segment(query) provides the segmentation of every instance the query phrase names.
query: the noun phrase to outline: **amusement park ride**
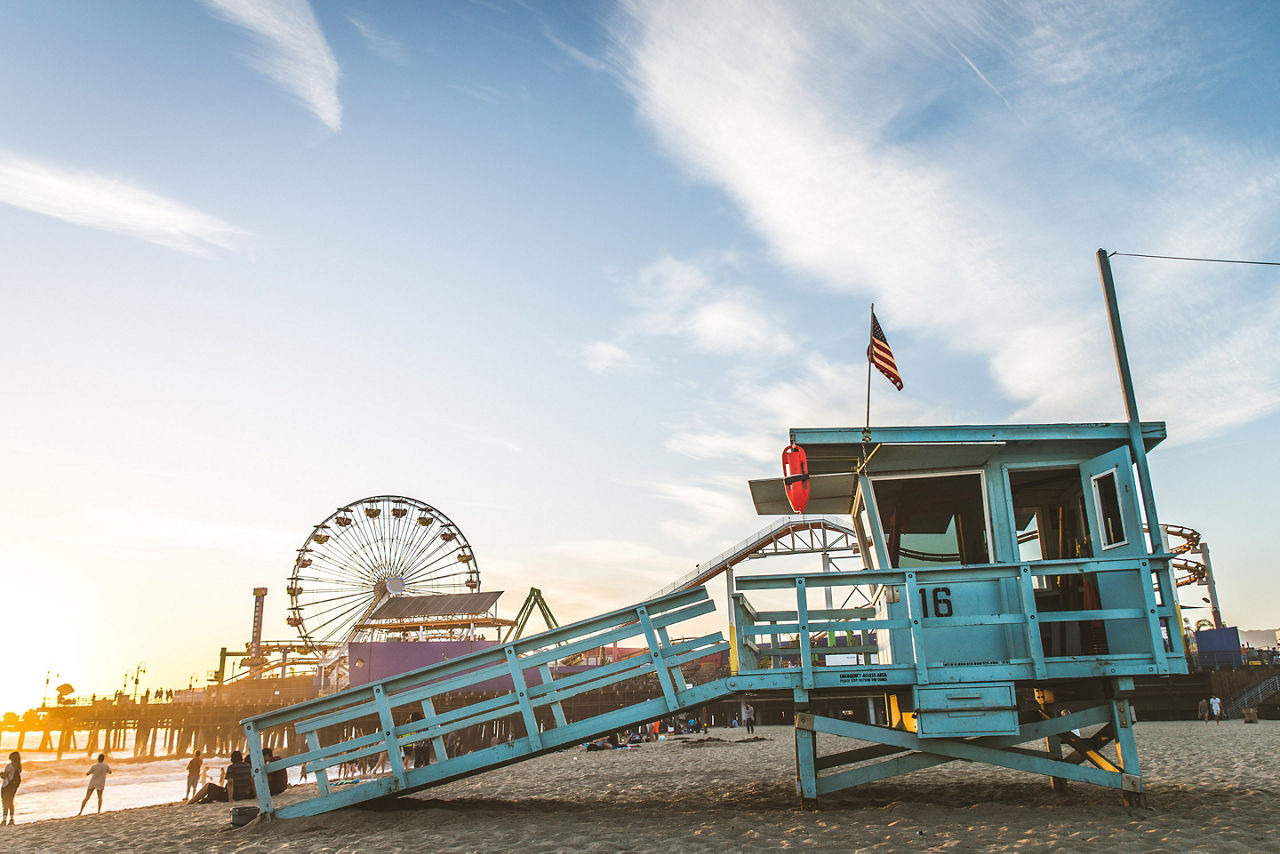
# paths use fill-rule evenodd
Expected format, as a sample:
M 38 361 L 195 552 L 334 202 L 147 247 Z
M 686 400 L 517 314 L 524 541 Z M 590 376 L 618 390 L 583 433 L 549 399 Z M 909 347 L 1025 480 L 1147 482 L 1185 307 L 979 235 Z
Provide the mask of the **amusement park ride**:
M 502 592 L 480 592 L 480 573 L 473 549 L 460 528 L 440 510 L 408 496 L 382 495 L 365 498 L 340 507 L 312 529 L 299 549 L 284 592 L 289 596 L 287 624 L 298 632 L 298 641 L 262 641 L 263 588 L 256 588 L 253 633 L 245 653 L 224 652 L 214 681 L 223 682 L 226 658 L 242 656 L 247 677 L 318 671 L 324 692 L 348 685 L 349 671 L 346 652 L 352 643 L 409 640 L 452 640 L 479 638 L 486 629 L 513 629 L 515 621 L 497 617 L 496 603 Z
M 295 817 L 419 790 L 744 694 L 794 703 L 798 794 L 805 805 L 852 786 L 961 759 L 1048 775 L 1057 791 L 1073 780 L 1117 789 L 1127 804 L 1142 798 L 1143 786 L 1129 700 L 1135 677 L 1159 678 L 1188 672 L 1176 587 L 1207 576 L 1165 546 L 1147 466 L 1147 452 L 1166 437 L 1165 424 L 1139 421 L 1107 255 L 1098 255 L 1128 419 L 1123 423 L 791 429 L 783 478 L 750 482 L 757 513 L 784 518 L 644 602 L 529 637 L 511 637 L 486 649 L 243 720 L 262 816 Z M 443 515 L 409 499 L 385 497 L 355 503 L 317 527 L 300 553 L 290 590 L 299 630 L 320 655 L 362 632 L 433 632 L 425 614 L 388 610 L 398 598 L 439 595 L 432 585 L 479 580 L 471 550 L 441 536 L 457 530 Z M 653 680 L 654 697 L 575 720 L 565 716 L 566 700 L 638 677 Z M 318 781 L 315 796 L 278 806 L 268 791 L 267 773 L 300 765 Z M 682 638 L 680 628 L 716 609 L 704 584 L 723 574 L 729 594 L 729 631 Z M 820 571 L 747 575 L 745 560 L 772 551 L 823 556 Z M 427 529 L 406 554 L 432 556 L 429 566 L 379 558 L 382 531 L 400 524 Z M 500 720 L 509 722 L 513 739 L 464 753 L 449 749 L 451 734 Z M 563 667 L 572 656 L 630 639 L 645 646 L 644 653 L 592 667 Z M 329 775 L 338 765 L 368 759 L 385 761 L 390 773 L 335 787 Z M 292 729 L 307 744 L 302 753 L 264 763 L 260 745 L 283 729 Z M 729 675 L 692 686 L 681 667 L 727 651 Z M 349 574 L 337 552 L 360 515 L 372 523 L 353 551 L 358 568 Z M 405 764 L 406 747 L 431 744 L 436 759 L 421 768 Z M 446 710 L 439 701 L 468 691 L 478 699 Z M 843 550 L 858 566 L 838 569 L 830 555 Z

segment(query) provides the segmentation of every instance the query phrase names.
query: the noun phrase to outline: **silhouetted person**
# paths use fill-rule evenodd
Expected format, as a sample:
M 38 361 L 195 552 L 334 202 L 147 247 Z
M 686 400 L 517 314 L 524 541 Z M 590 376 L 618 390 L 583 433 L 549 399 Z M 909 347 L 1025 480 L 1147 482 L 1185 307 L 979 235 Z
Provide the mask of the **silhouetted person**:
M 193 797 L 199 787 L 200 774 L 203 763 L 201 756 L 201 752 L 197 750 L 187 765 L 187 787 L 183 798 L 189 798 Z
M 9 754 L 9 762 L 0 776 L 0 801 L 3 805 L 3 812 L 0 816 L 0 825 L 6 824 L 13 825 L 15 812 L 14 805 L 14 797 L 21 781 L 21 758 L 19 752 L 15 751 Z
M 101 813 L 106 776 L 112 772 L 110 768 L 105 762 L 105 754 L 98 754 L 97 763 L 92 766 L 86 774 L 90 778 L 87 790 L 81 805 L 78 815 L 82 814 L 85 806 L 96 790 L 97 798 L 97 812 Z
M 267 777 L 269 793 L 273 795 L 279 794 L 285 790 L 288 786 L 288 771 L 284 768 L 268 771 L 263 767 Z M 263 748 L 264 765 L 275 760 L 272 748 Z
M 209 783 L 205 784 L 188 803 L 192 804 L 222 802 L 252 798 L 255 794 L 252 779 L 252 770 L 248 763 L 244 761 L 242 753 L 237 750 L 231 753 L 231 764 L 227 766 L 224 777 L 225 786 Z

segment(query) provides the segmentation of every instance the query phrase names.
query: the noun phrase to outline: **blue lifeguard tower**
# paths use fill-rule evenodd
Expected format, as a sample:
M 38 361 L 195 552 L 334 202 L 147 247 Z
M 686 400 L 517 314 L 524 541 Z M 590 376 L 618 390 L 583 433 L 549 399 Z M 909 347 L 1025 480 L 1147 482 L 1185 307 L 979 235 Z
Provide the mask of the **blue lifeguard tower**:
M 873 693 L 884 699 L 880 721 L 864 722 L 797 713 L 798 784 L 806 801 L 849 786 L 960 758 L 1119 788 L 1129 798 L 1143 791 L 1128 701 L 1134 678 L 1187 672 L 1169 558 L 1164 548 L 1148 548 L 1126 423 L 792 430 L 792 441 L 807 449 L 815 512 L 850 512 L 866 570 L 853 572 L 737 578 L 734 599 L 739 684 L 751 690 L 771 685 L 782 663 L 790 664 L 796 704 L 802 709 L 817 699 Z M 752 482 L 753 498 L 761 514 L 790 512 L 780 479 Z M 817 733 L 876 742 L 874 746 L 818 757 L 814 746 Z M 747 596 L 763 590 L 786 591 L 793 604 L 785 610 L 756 611 Z M 820 598 L 827 588 L 845 602 L 855 590 L 869 607 L 832 610 Z M 1142 453 L 1165 437 L 1164 424 L 1141 424 Z M 1119 758 L 1107 759 L 1102 748 L 1114 742 Z M 838 636 L 862 641 L 833 647 Z M 1087 737 L 1075 733 L 1092 725 L 1102 726 Z M 1044 739 L 1043 752 L 1024 745 Z
M 858 570 L 732 575 L 733 555 L 711 568 L 729 578 L 729 639 L 717 632 L 689 638 L 680 630 L 713 610 L 703 570 L 646 602 L 243 721 L 263 816 L 300 816 L 420 790 L 733 697 L 765 696 L 794 702 L 798 793 L 806 806 L 832 791 L 960 759 L 1047 775 L 1059 789 L 1070 779 L 1112 787 L 1131 803 L 1144 791 L 1128 697 L 1136 678 L 1185 674 L 1187 667 L 1169 552 L 1162 541 L 1145 453 L 1165 437 L 1165 425 L 1138 420 L 1106 254 L 1098 251 L 1129 420 L 1123 423 L 792 429 L 790 439 L 807 451 L 813 513 L 841 516 L 839 530 L 855 538 L 862 565 Z M 617 708 L 616 698 L 573 720 L 564 710 L 572 699 L 635 679 L 650 679 L 652 694 Z M 303 765 L 317 780 L 316 795 L 277 807 L 266 784 L 268 772 Z M 760 514 L 791 514 L 781 478 L 751 482 L 751 495 Z M 564 666 L 585 651 L 629 641 L 643 645 L 644 653 L 588 668 Z M 687 680 L 684 667 L 727 651 L 730 674 L 696 685 Z M 263 742 L 291 743 L 294 737 L 306 746 L 291 756 L 263 762 Z M 821 526 L 801 519 L 766 528 L 765 540 Z M 365 770 L 335 786 L 343 767 Z M 841 709 L 850 714 L 820 715 L 816 709 Z M 458 747 L 461 733 L 470 734 L 470 749 Z M 433 761 L 418 762 L 430 744 Z

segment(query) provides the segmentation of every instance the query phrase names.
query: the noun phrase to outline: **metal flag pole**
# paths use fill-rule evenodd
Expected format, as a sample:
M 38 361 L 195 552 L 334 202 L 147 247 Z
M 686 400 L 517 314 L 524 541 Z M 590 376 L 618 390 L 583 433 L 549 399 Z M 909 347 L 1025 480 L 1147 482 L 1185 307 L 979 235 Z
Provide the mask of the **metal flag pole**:
M 866 414 L 866 420 L 864 432 L 864 441 L 869 441 L 870 423 L 871 378 L 871 372 L 872 362 L 870 349 L 872 345 L 869 337 L 869 343 L 867 355 Z M 872 303 L 870 308 L 871 320 L 872 325 L 869 329 L 874 327 L 874 303 Z
M 1159 554 L 1165 551 L 1161 535 L 1141 425 L 1121 324 L 1115 287 L 1108 255 L 1105 249 L 1099 249 L 1096 254 L 1108 310 L 1110 327 L 1117 365 L 1124 396 L 1131 450 L 1137 467 L 1143 502 L 1146 511 L 1150 550 L 1151 554 Z

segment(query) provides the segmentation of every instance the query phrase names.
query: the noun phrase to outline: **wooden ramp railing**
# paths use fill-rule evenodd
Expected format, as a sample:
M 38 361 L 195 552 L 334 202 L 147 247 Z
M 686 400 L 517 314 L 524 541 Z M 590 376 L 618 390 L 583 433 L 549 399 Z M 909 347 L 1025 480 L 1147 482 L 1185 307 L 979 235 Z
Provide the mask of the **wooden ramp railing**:
M 715 610 L 704 587 L 676 593 L 439 664 L 243 720 L 261 814 L 283 818 L 313 815 L 374 799 L 397 796 L 509 764 L 702 705 L 733 693 L 725 679 L 691 687 L 682 676 L 681 665 L 727 650 L 728 644 L 718 632 L 689 640 L 671 641 L 671 627 Z M 567 720 L 561 704 L 570 698 L 645 675 L 655 677 L 662 695 L 573 722 Z M 555 665 L 566 656 L 619 642 L 634 637 L 648 647 L 647 653 L 589 669 L 566 673 Z M 269 791 L 267 776 L 272 772 L 299 766 L 316 778 L 316 796 L 277 807 Z M 466 753 L 452 749 L 456 732 L 505 720 L 512 739 Z M 306 743 L 305 752 L 264 763 L 261 746 L 274 729 L 292 727 Z M 383 764 L 390 773 L 353 782 L 330 780 L 330 769 L 349 763 Z M 436 711 L 438 699 L 459 692 L 484 693 L 487 698 L 456 709 Z M 420 768 L 406 758 L 430 744 L 436 760 Z

